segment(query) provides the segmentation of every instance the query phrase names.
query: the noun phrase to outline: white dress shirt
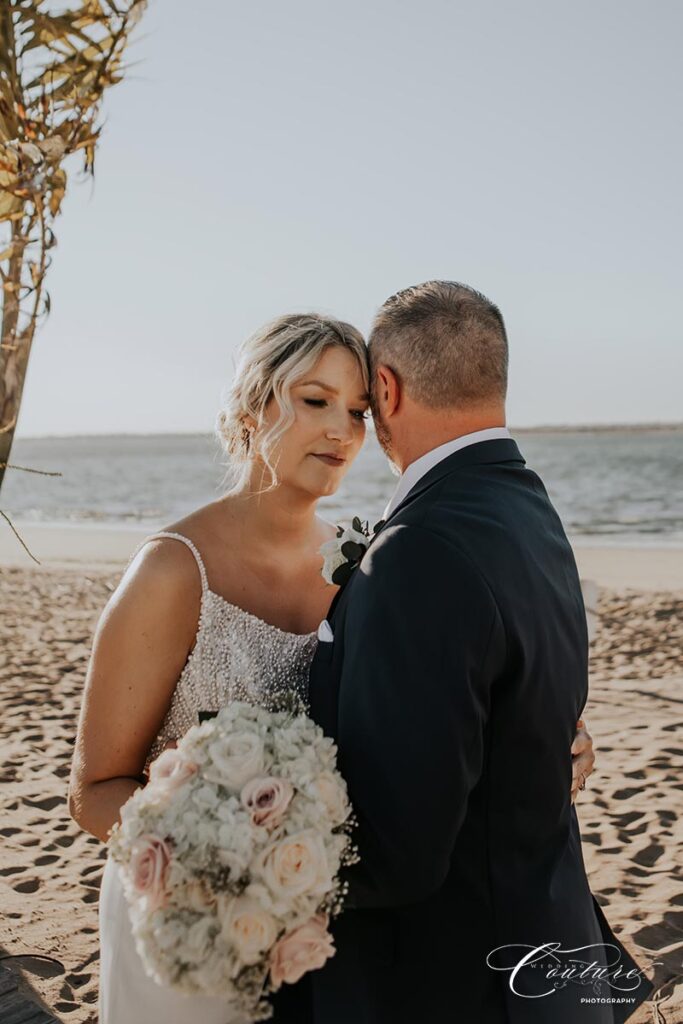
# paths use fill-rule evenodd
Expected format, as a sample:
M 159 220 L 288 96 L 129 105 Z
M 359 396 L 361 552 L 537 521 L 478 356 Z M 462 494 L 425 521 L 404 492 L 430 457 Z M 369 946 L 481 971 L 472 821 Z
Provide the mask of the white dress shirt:
M 383 520 L 387 519 L 426 473 L 444 459 L 457 451 L 476 443 L 487 440 L 506 439 L 511 437 L 509 430 L 504 427 L 494 427 L 467 434 L 447 442 L 429 451 L 409 465 L 401 476 L 395 491 L 383 514 Z

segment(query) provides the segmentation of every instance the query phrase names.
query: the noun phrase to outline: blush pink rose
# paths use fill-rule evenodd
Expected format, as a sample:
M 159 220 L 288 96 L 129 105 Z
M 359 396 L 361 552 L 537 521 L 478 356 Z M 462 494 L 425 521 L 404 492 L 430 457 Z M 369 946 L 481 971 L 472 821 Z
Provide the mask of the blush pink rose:
M 171 846 L 164 840 L 149 833 L 138 838 L 133 845 L 129 871 L 136 892 L 147 897 L 150 905 L 150 909 L 154 910 L 164 905 L 166 898 L 166 882 L 171 855 Z
M 257 854 L 252 865 L 253 875 L 263 878 L 271 894 L 277 899 L 289 901 L 298 896 L 307 894 L 322 896 L 332 888 L 333 876 L 328 864 L 324 842 L 320 834 L 312 828 L 286 837 L 271 844 Z
M 184 757 L 181 752 L 173 748 L 164 750 L 151 764 L 149 771 L 150 784 L 157 788 L 166 791 L 172 791 L 177 789 L 190 779 L 198 770 L 198 766 Z
M 309 971 L 323 967 L 326 961 L 334 955 L 335 949 L 332 938 L 327 929 L 328 923 L 327 915 L 317 914 L 307 922 L 286 935 L 273 947 L 270 960 L 270 977 L 274 989 L 278 990 L 283 982 L 293 984 L 297 982 Z
M 253 824 L 271 829 L 281 822 L 294 794 L 294 789 L 288 781 L 274 777 L 254 778 L 246 783 L 241 792 L 241 799 L 244 806 L 250 811 Z

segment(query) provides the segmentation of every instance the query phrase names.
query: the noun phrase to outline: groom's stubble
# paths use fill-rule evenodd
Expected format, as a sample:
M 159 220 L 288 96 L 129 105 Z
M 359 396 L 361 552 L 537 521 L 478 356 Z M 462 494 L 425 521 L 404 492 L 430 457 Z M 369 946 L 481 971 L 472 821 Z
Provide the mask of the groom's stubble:
M 401 471 L 394 459 L 391 434 L 382 416 L 377 403 L 374 382 L 371 388 L 370 404 L 376 436 L 379 443 L 383 451 L 389 462 L 392 473 L 396 476 L 401 476 Z

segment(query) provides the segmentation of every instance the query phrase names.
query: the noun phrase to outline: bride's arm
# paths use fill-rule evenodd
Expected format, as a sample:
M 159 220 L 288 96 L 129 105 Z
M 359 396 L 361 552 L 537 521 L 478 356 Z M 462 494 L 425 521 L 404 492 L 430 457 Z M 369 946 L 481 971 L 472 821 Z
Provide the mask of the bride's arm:
M 201 588 L 192 556 L 180 546 L 157 541 L 148 543 L 132 563 L 106 607 L 97 628 L 84 691 L 69 784 L 69 812 L 76 822 L 86 831 L 106 842 L 112 825 L 120 819 L 120 808 L 144 781 L 142 774 L 147 754 L 161 726 L 196 633 L 201 595 Z

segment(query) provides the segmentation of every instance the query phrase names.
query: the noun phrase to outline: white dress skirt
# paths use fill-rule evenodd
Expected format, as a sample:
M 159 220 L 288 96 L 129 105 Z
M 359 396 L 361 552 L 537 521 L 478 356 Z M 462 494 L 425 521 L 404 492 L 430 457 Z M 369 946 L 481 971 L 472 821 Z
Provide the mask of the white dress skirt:
M 245 1018 L 237 1018 L 223 1000 L 213 997 L 184 994 L 158 984 L 146 974 L 142 961 L 136 949 L 118 867 L 109 856 L 105 865 L 100 894 L 99 917 L 101 957 L 100 962 L 99 1024 L 199 1024 L 248 1024 Z
M 192 542 L 179 534 L 161 533 L 148 538 L 144 543 L 160 536 L 183 542 L 195 555 L 202 582 L 202 604 L 195 645 L 178 682 L 167 714 L 148 756 L 146 767 L 163 750 L 167 740 L 180 738 L 198 719 L 199 710 L 217 711 L 232 700 L 245 700 L 276 711 L 293 688 L 304 699 L 307 694 L 309 668 L 318 642 L 315 633 L 301 635 L 285 632 L 230 603 L 210 590 L 201 556 Z M 249 1024 L 224 1001 L 215 997 L 186 995 L 161 985 L 148 976 L 136 948 L 118 866 L 108 856 L 101 885 L 99 907 L 100 965 L 99 1024 Z

